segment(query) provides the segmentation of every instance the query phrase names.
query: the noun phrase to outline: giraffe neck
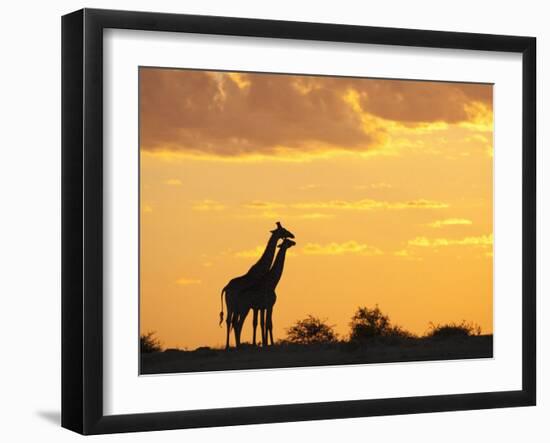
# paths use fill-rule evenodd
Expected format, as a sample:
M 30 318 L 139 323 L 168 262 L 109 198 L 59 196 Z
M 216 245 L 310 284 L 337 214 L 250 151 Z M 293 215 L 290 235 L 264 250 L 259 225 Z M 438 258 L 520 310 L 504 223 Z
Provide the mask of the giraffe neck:
M 275 234 L 272 233 L 268 241 L 265 249 L 262 255 L 256 263 L 252 266 L 248 272 L 248 275 L 253 276 L 258 276 L 265 275 L 269 270 L 272 264 L 277 244 L 278 238 Z
M 287 248 L 281 247 L 276 257 L 273 265 L 266 279 L 265 286 L 266 284 L 267 289 L 275 290 L 281 278 L 283 272 Z

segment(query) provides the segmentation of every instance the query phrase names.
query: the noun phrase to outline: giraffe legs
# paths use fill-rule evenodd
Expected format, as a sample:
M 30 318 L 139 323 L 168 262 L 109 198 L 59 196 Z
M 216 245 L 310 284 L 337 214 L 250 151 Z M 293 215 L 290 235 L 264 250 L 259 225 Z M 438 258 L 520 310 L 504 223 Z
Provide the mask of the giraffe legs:
M 249 311 L 248 307 L 245 311 L 240 311 L 238 316 L 235 322 L 235 333 L 236 343 L 237 347 L 240 346 L 240 341 L 242 329 L 243 326 Z
M 253 345 L 256 346 L 256 335 L 258 320 L 258 309 L 254 309 L 253 312 Z
M 241 324 L 240 319 L 240 315 L 237 313 L 235 313 L 234 316 L 232 323 L 234 332 L 235 342 L 235 346 L 238 347 L 240 346 L 240 326 Z
M 228 310 L 226 320 L 226 345 L 225 350 L 229 349 L 230 333 L 232 321 L 232 316 L 233 318 L 234 313 Z
M 264 309 L 260 309 L 260 325 L 262 337 L 262 346 L 266 346 L 266 339 L 265 320 L 265 311 Z
M 230 345 L 230 333 L 232 325 L 234 321 L 235 312 L 233 300 L 232 293 L 228 292 L 225 292 L 226 315 L 226 345 L 225 350 L 229 349 Z
M 258 312 L 260 316 L 260 322 L 261 342 L 262 346 L 274 345 L 273 335 L 272 307 L 265 309 L 253 309 L 253 344 L 256 345 L 258 318 Z M 247 311 L 239 313 L 233 311 L 229 311 L 226 320 L 227 329 L 226 340 L 226 349 L 229 349 L 230 331 L 233 327 L 236 346 L 239 348 L 242 329 L 243 326 L 249 311 L 248 309 Z
M 266 313 L 266 330 L 267 330 L 266 334 L 266 338 L 267 338 L 267 334 L 269 334 L 269 338 L 272 346 L 274 344 L 273 339 L 273 334 L 272 315 L 273 307 L 268 307 Z M 267 340 L 265 344 L 268 344 Z
M 226 322 L 226 349 L 229 349 L 230 345 L 231 328 L 233 328 L 235 343 L 235 347 L 240 347 L 243 326 L 251 308 L 253 312 L 253 333 L 252 342 L 255 347 L 259 342 L 257 333 L 258 319 L 258 313 L 260 316 L 261 346 L 269 346 L 274 344 L 273 336 L 272 313 L 276 296 L 268 297 L 263 294 L 255 294 L 256 298 L 261 296 L 264 298 L 258 299 L 250 300 L 251 293 L 247 298 L 245 293 L 237 302 L 234 297 L 230 297 L 228 292 L 226 298 L 227 313 Z M 237 295 L 232 293 L 231 295 Z

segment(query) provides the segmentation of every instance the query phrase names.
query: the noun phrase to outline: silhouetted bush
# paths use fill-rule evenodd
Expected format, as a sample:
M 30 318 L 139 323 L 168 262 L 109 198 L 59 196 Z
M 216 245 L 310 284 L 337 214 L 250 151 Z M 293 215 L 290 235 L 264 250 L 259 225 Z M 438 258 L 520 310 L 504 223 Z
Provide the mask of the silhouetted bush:
M 479 336 L 481 333 L 481 327 L 474 323 L 469 323 L 464 320 L 460 323 L 434 324 L 430 322 L 430 329 L 426 335 L 427 337 L 436 338 L 449 338 L 460 337 Z
M 184 349 L 176 348 L 166 348 L 168 349 L 164 349 L 163 352 L 168 354 L 171 353 L 180 353 L 185 351 Z
M 414 337 L 414 335 L 400 326 L 391 324 L 389 316 L 382 313 L 377 304 L 375 308 L 359 307 L 353 316 L 350 323 L 350 341 L 359 341 L 372 338 L 381 337 L 408 338 Z
M 337 336 L 333 326 L 325 323 L 325 321 L 310 315 L 306 319 L 300 320 L 294 325 L 287 330 L 287 342 L 291 343 L 302 344 L 332 343 L 337 341 Z
M 162 351 L 162 347 L 161 343 L 159 339 L 155 337 L 155 332 L 149 332 L 140 336 L 140 353 L 147 353 L 158 352 Z

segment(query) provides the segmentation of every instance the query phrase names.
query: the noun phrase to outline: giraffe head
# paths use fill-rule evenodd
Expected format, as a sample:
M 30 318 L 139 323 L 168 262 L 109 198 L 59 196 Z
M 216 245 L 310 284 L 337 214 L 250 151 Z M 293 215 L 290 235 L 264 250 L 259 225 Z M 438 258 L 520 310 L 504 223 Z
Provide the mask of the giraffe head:
M 287 238 L 285 238 L 278 247 L 279 248 L 283 249 L 287 249 L 296 245 L 296 242 Z
M 283 227 L 280 222 L 276 222 L 277 228 L 270 232 L 278 238 L 286 239 L 287 238 L 294 238 L 294 235 Z

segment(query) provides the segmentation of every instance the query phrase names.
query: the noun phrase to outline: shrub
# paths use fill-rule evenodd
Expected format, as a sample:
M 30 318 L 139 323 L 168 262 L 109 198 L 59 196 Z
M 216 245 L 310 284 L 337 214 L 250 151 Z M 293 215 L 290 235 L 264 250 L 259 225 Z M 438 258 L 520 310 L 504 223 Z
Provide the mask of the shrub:
M 400 326 L 391 324 L 389 316 L 384 314 L 376 304 L 375 308 L 359 307 L 353 316 L 350 323 L 350 340 L 355 341 L 378 337 L 386 337 L 409 338 L 413 337 L 414 335 Z
M 460 337 L 479 336 L 481 333 L 481 327 L 474 323 L 469 323 L 463 320 L 461 323 L 455 323 L 455 322 L 444 324 L 434 324 L 430 322 L 430 328 L 426 336 L 436 338 L 447 338 Z
M 161 343 L 159 339 L 155 337 L 155 332 L 149 332 L 140 336 L 140 353 L 147 353 L 158 352 L 162 351 L 162 347 Z
M 294 325 L 287 330 L 287 340 L 289 343 L 306 344 L 331 343 L 337 341 L 337 336 L 333 325 L 329 325 L 324 322 L 327 320 L 322 320 L 311 315 L 309 315 L 306 319 L 300 320 Z
M 417 337 L 416 335 L 398 325 L 392 325 L 387 331 L 385 336 L 395 338 L 413 338 Z

